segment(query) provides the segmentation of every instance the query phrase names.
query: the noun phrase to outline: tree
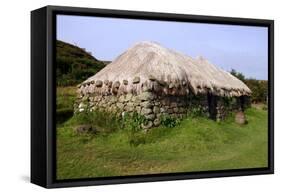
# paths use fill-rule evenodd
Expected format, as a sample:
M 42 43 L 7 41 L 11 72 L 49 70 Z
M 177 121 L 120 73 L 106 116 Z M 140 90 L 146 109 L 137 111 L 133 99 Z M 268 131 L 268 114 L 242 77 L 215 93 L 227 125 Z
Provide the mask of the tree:
M 230 72 L 231 74 L 242 81 L 249 87 L 252 92 L 251 97 L 251 101 L 254 103 L 266 103 L 268 92 L 268 81 L 264 80 L 258 80 L 251 78 L 246 78 L 242 73 L 237 71 L 234 69 L 233 68 Z
M 248 79 L 245 82 L 245 83 L 251 90 L 252 91 L 251 100 L 254 103 L 258 103 L 263 102 L 261 103 L 266 103 L 268 92 L 268 82 L 264 80 Z
M 244 82 L 245 81 L 245 77 L 242 73 L 235 70 L 236 69 L 231 69 L 230 73 L 234 76 L 238 78 L 239 79 Z

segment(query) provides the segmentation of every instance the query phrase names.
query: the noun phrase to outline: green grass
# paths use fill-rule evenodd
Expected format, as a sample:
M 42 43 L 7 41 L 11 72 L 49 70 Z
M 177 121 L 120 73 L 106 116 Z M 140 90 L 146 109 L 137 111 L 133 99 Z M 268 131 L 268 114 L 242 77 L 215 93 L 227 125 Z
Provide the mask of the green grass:
M 248 125 L 239 125 L 234 122 L 234 118 L 230 117 L 225 121 L 219 123 L 208 119 L 199 117 L 195 118 L 186 118 L 180 124 L 173 128 L 158 127 L 145 134 L 139 131 L 133 138 L 140 139 L 139 144 L 130 144 L 132 136 L 126 130 L 119 129 L 109 133 L 87 134 L 78 135 L 72 129 L 81 122 L 77 117 L 72 117 L 65 122 L 58 125 L 57 132 L 57 179 L 66 179 L 113 176 L 178 172 L 204 171 L 211 170 L 234 169 L 262 167 L 267 167 L 267 111 L 261 109 L 251 108 L 246 111 L 248 121 Z
M 56 106 L 57 120 L 57 124 L 63 123 L 65 121 L 73 116 L 73 111 L 74 107 L 73 107 L 76 97 L 76 89 L 78 89 L 74 86 L 71 86 L 67 87 L 58 87 L 57 90 Z

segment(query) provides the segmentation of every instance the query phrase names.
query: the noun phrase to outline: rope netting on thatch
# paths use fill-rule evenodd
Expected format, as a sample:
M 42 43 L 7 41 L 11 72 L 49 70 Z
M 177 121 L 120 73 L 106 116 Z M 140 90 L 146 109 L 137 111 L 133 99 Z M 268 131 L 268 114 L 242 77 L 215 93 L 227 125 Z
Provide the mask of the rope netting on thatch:
M 229 73 L 212 64 L 202 57 L 195 59 L 169 49 L 165 48 L 154 42 L 142 42 L 135 45 L 122 54 L 96 74 L 79 85 L 79 91 L 83 93 L 113 94 L 134 93 L 138 94 L 144 91 L 152 91 L 160 94 L 181 95 L 185 95 L 190 92 L 197 94 L 202 94 L 209 93 L 220 96 L 235 96 L 250 95 L 251 91 L 244 83 Z

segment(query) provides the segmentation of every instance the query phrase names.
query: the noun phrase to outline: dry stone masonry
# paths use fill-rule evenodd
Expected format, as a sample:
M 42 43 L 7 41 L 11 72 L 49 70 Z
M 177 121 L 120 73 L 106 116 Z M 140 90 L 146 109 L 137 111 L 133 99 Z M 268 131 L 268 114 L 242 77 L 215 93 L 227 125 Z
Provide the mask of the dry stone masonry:
M 168 116 L 180 118 L 189 113 L 198 111 L 215 120 L 223 120 L 229 111 L 236 109 L 243 111 L 246 97 L 251 95 L 251 90 L 241 81 L 227 72 L 217 67 L 202 57 L 194 59 L 153 42 L 141 42 L 130 48 L 93 76 L 89 78 L 79 85 L 77 102 L 75 104 L 75 113 L 98 110 L 112 112 L 119 114 L 136 112 L 146 117 L 149 122 L 144 128 L 149 128 L 159 125 L 161 116 Z
M 155 87 L 162 87 L 162 89 L 166 88 L 157 83 L 152 83 L 157 81 L 154 79 L 150 80 L 150 84 L 146 85 L 139 86 L 140 82 L 140 78 L 136 77 L 133 81 L 133 88 L 126 88 L 128 81 L 123 79 L 123 83 L 117 82 L 113 83 L 109 81 L 103 84 L 106 85 L 102 88 L 103 83 L 99 80 L 90 84 L 86 84 L 81 86 L 78 92 L 79 96 L 75 105 L 75 113 L 86 111 L 93 111 L 97 110 L 102 111 L 114 112 L 121 115 L 123 113 L 131 113 L 135 112 L 139 114 L 144 116 L 148 121 L 147 126 L 143 126 L 143 128 L 149 128 L 160 125 L 160 120 L 161 116 L 169 116 L 177 118 L 182 118 L 187 112 L 187 99 L 185 95 L 164 95 L 163 92 L 161 96 L 155 92 Z M 133 89 L 139 88 L 137 87 L 141 87 L 141 92 L 136 92 L 138 91 Z M 81 92 L 81 88 L 85 92 Z M 172 94 L 174 92 L 171 90 Z M 93 90 L 94 92 L 90 92 Z

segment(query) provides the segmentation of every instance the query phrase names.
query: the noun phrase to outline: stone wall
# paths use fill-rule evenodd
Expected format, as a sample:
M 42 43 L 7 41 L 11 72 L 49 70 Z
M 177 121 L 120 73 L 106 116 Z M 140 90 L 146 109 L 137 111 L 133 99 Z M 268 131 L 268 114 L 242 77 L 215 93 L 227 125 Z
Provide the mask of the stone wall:
M 137 113 L 144 116 L 148 121 L 147 126 L 143 126 L 143 128 L 149 128 L 160 125 L 160 120 L 161 116 L 169 116 L 177 118 L 182 118 L 186 115 L 187 109 L 187 98 L 184 96 L 162 96 L 156 95 L 151 92 L 143 92 L 137 95 L 129 93 L 130 94 L 124 94 L 119 96 L 115 95 L 94 95 L 88 94 L 80 97 L 75 104 L 75 113 L 86 111 L 94 111 L 96 110 L 113 112 L 117 114 L 138 112 Z
M 195 95 L 191 93 L 186 96 L 160 95 L 156 95 L 155 93 L 146 91 L 139 94 L 134 94 L 130 93 L 128 94 L 116 95 L 86 94 L 80 96 L 77 100 L 74 107 L 75 113 L 87 111 L 96 111 L 94 110 L 107 111 L 113 113 L 119 114 L 120 116 L 124 113 L 131 113 L 136 112 L 141 115 L 145 116 L 148 121 L 147 125 L 142 127 L 145 129 L 159 126 L 161 121 L 161 116 L 169 116 L 177 118 L 181 118 L 188 114 L 192 111 L 201 111 L 205 116 L 213 119 L 219 121 L 225 118 L 228 112 L 240 108 L 239 99 L 234 98 L 230 99 L 228 98 L 216 97 L 215 116 L 211 117 L 210 113 L 210 109 L 207 95 Z
M 242 113 L 245 109 L 250 107 L 251 105 L 250 101 L 250 97 L 246 96 L 242 96 L 240 97 L 234 97 L 230 98 L 218 97 L 217 100 L 217 104 L 216 109 L 217 111 L 216 116 L 216 120 L 219 121 L 225 119 L 229 112 L 242 111 Z

